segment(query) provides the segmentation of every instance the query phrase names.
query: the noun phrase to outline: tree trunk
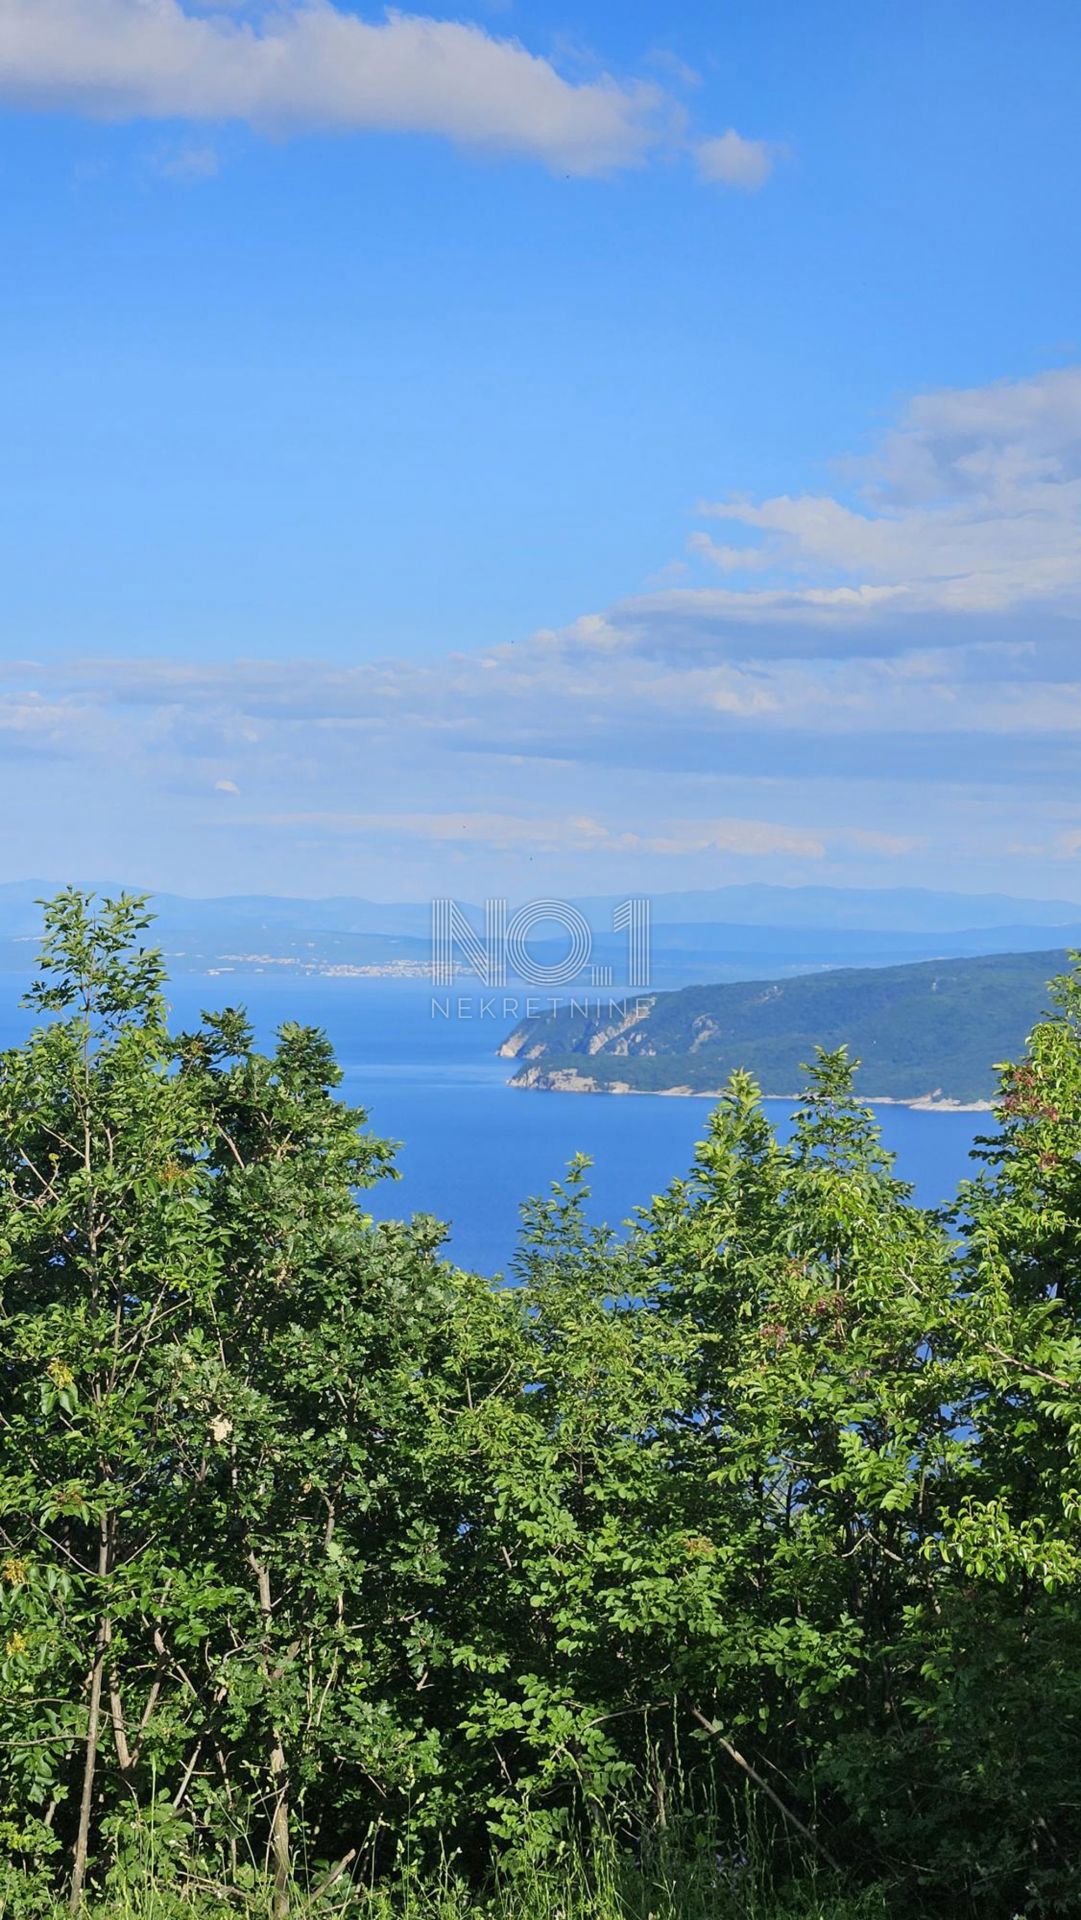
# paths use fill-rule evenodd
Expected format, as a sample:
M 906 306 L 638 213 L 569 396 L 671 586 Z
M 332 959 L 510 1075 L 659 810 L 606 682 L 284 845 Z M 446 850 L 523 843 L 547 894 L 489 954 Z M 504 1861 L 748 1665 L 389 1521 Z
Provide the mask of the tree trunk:
M 288 1780 L 285 1755 L 279 1731 L 276 1726 L 272 1730 L 270 1757 L 270 1770 L 274 1804 L 270 1827 L 269 1848 L 274 1868 L 273 1920 L 286 1920 L 289 1910 L 289 1897 L 291 1878 L 291 1863 Z M 269 1679 L 273 1678 L 270 1667 L 272 1604 L 269 1572 L 253 1553 L 249 1561 L 256 1575 L 260 1608 L 263 1616 L 266 1633 L 266 1655 L 264 1671 Z
M 110 1636 L 110 1620 L 104 1611 L 99 1621 L 90 1676 L 86 1748 L 78 1825 L 74 1849 L 69 1901 L 70 1912 L 76 1913 L 81 1903 L 88 1860 L 95 1777 L 100 1735 L 101 1702 L 104 1667 Z M 108 1575 L 110 1556 L 110 1521 L 103 1516 L 99 1536 L 98 1574 L 103 1583 Z
M 275 1788 L 275 1802 L 270 1831 L 270 1843 L 274 1866 L 274 1888 L 273 1911 L 274 1920 L 284 1920 L 289 1910 L 289 1895 L 291 1872 L 288 1789 L 285 1756 L 280 1740 L 275 1732 L 270 1758 L 271 1777 Z

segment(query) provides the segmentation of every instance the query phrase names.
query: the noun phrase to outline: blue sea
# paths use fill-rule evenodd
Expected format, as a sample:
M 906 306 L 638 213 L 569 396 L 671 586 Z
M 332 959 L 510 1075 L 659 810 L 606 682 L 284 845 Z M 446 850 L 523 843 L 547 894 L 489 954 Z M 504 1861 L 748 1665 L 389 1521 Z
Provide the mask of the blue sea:
M 450 1253 L 461 1264 L 492 1275 L 505 1269 L 515 1246 L 521 1200 L 558 1180 L 575 1152 L 591 1157 L 592 1215 L 617 1227 L 673 1180 L 688 1171 L 711 1106 L 704 1098 L 587 1096 L 511 1089 L 506 1082 L 514 1064 L 494 1057 L 508 1023 L 489 1019 L 455 1020 L 432 1014 L 432 994 L 414 984 L 355 980 L 275 980 L 260 976 L 177 981 L 172 996 L 178 1020 L 188 1021 L 199 1006 L 244 1002 L 263 1042 L 282 1018 L 299 1018 L 326 1028 L 345 1072 L 344 1095 L 367 1108 L 373 1131 L 399 1143 L 399 1181 L 382 1183 L 365 1200 L 381 1219 L 423 1210 L 447 1222 Z M 988 1130 L 989 1114 L 934 1113 L 889 1106 L 877 1110 L 885 1144 L 896 1154 L 898 1170 L 928 1206 L 947 1201 L 969 1167 L 968 1154 L 975 1135 Z M 784 1134 L 792 1109 L 784 1102 L 769 1102 L 770 1117 Z
M 691 1166 L 694 1149 L 706 1126 L 710 1102 L 702 1098 L 586 1096 L 510 1089 L 507 1082 L 514 1065 L 495 1056 L 511 1021 L 448 1019 L 432 1011 L 433 995 L 415 982 L 280 978 L 261 974 L 178 979 L 170 990 L 175 1025 L 192 1025 L 201 1008 L 246 1005 L 261 1045 L 270 1043 L 281 1020 L 298 1019 L 326 1029 L 345 1073 L 343 1096 L 367 1109 L 371 1130 L 399 1144 L 397 1181 L 385 1181 L 364 1197 L 366 1206 L 380 1219 L 426 1212 L 447 1222 L 449 1252 L 460 1264 L 492 1275 L 505 1270 L 514 1250 L 522 1200 L 559 1180 L 574 1153 L 589 1155 L 592 1216 L 617 1228 Z M 878 1108 L 883 1141 L 897 1157 L 897 1169 L 927 1206 L 947 1201 L 966 1171 L 973 1138 L 988 1129 L 990 1115 Z M 0 984 L 0 1045 L 10 1045 L 24 1036 L 29 1020 L 16 1008 L 21 984 L 10 976 Z M 791 1106 L 769 1101 L 770 1117 L 782 1135 L 790 1124 Z

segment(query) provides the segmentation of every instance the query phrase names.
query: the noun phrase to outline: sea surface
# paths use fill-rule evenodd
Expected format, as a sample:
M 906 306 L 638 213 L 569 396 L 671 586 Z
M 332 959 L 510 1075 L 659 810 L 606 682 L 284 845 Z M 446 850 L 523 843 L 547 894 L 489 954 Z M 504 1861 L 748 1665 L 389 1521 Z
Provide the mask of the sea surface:
M 415 983 L 284 978 L 261 975 L 178 979 L 170 990 L 176 1025 L 193 1025 L 200 1009 L 245 1004 L 262 1045 L 282 1020 L 299 1019 L 325 1028 L 344 1070 L 343 1096 L 366 1107 L 372 1131 L 399 1144 L 400 1180 L 383 1182 L 365 1196 L 365 1205 L 380 1219 L 425 1212 L 447 1222 L 450 1254 L 460 1264 L 490 1274 L 505 1271 L 514 1252 L 521 1201 L 559 1179 L 575 1152 L 591 1157 L 592 1217 L 618 1227 L 690 1167 L 711 1108 L 707 1099 L 654 1096 L 594 1096 L 515 1090 L 506 1085 L 514 1064 L 494 1056 L 511 1020 L 449 1019 L 433 1009 L 433 995 Z M 876 1109 L 883 1139 L 922 1204 L 943 1204 L 969 1168 L 968 1153 L 976 1135 L 989 1130 L 989 1114 Z M 0 981 L 0 1044 L 10 1045 L 26 1034 L 27 1016 L 17 1011 L 19 983 L 10 976 Z M 770 1117 L 783 1135 L 790 1125 L 791 1105 L 767 1102 Z

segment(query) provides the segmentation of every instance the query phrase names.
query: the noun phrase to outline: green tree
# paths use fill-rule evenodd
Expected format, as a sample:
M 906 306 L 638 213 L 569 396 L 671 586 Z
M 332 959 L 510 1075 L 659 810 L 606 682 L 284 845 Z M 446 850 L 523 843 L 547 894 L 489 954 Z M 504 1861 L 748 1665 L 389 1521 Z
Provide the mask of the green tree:
M 970 1465 L 952 1354 L 941 1334 L 954 1290 L 949 1239 L 896 1178 L 868 1112 L 851 1095 L 852 1068 L 842 1055 L 819 1056 L 790 1140 L 780 1144 L 764 1119 L 753 1082 L 738 1074 L 712 1120 L 693 1180 L 657 1203 L 650 1222 L 660 1301 L 694 1322 L 698 1336 L 696 1370 L 681 1418 L 680 1474 L 692 1483 L 716 1581 L 709 1639 L 683 1648 L 678 1668 L 687 1701 L 742 1754 L 744 1740 L 791 1780 L 791 1811 L 808 1823 L 818 1802 L 841 1847 L 846 1820 L 866 1805 L 871 1772 L 890 1775 L 899 1709 L 918 1650 L 909 1643 L 907 1620 L 933 1578 L 924 1551 L 962 1495 Z M 874 1760 L 877 1745 L 891 1755 L 885 1768 Z M 858 1781 L 849 1758 L 859 1746 Z
M 243 1016 L 229 1011 L 174 1039 L 166 1026 L 161 959 L 141 944 L 148 916 L 137 900 L 94 903 L 68 892 L 49 907 L 40 981 L 30 997 L 45 1021 L 0 1063 L 2 1318 L 0 1525 L 4 1549 L 0 1779 L 25 1850 L 63 1846 L 76 1906 L 91 1862 L 143 1808 L 178 1844 L 266 1846 L 283 1906 L 297 1843 L 324 1854 L 356 1843 L 362 1808 L 404 1806 L 439 1765 L 441 1730 L 425 1711 L 423 1678 L 443 1586 L 462 1518 L 424 1471 L 425 1451 L 460 1383 L 457 1321 L 484 1322 L 473 1346 L 497 1367 L 501 1309 L 491 1290 L 439 1262 L 435 1225 L 374 1228 L 355 1195 L 389 1166 L 389 1148 L 360 1130 L 365 1116 L 334 1097 L 339 1074 L 321 1034 L 286 1025 L 271 1055 L 257 1053 Z
M 475 1509 L 487 1556 L 487 1607 L 477 1623 L 480 1682 L 465 1704 L 465 1724 L 473 1741 L 493 1752 L 500 1768 L 487 1806 L 497 1834 L 521 1841 L 523 1806 L 530 1808 L 529 1839 L 545 1846 L 566 1830 L 570 1815 L 623 1806 L 637 1785 L 658 1660 L 663 1663 L 689 1603 L 687 1541 L 669 1473 L 669 1409 L 682 1390 L 682 1332 L 649 1309 L 638 1249 L 587 1223 L 587 1162 L 578 1158 L 563 1185 L 525 1207 L 512 1302 L 522 1343 L 518 1389 L 491 1403 L 467 1424 L 469 1450 L 480 1463 Z
M 961 1191 L 955 1220 L 964 1242 L 952 1315 L 957 1354 L 965 1370 L 975 1463 L 969 1493 L 929 1551 L 947 1576 L 936 1578 L 937 1611 L 920 1617 L 926 1680 L 919 1707 L 951 1785 L 952 1819 L 938 1824 L 936 1862 L 1011 1893 L 1015 1906 L 1057 1912 L 1076 1910 L 1076 1863 L 1081 1847 L 1081 1376 L 1081 978 L 1076 971 L 1051 983 L 1052 1012 L 1035 1026 L 1022 1059 L 1001 1068 L 996 1131 L 977 1151 L 984 1167 Z

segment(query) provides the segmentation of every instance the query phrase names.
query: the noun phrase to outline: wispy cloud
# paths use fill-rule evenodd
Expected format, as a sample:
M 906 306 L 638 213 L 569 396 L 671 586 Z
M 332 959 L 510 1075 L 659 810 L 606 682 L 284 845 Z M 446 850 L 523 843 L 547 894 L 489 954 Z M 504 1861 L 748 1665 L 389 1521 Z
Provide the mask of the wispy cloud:
M 659 46 L 651 49 L 647 56 L 647 64 L 668 75 L 675 84 L 687 89 L 696 89 L 702 85 L 702 74 L 668 47 Z
M 527 155 L 561 171 L 588 176 L 639 164 L 658 143 L 682 140 L 682 112 L 668 93 L 656 83 L 601 74 L 573 80 L 519 41 L 468 23 L 391 10 L 373 22 L 326 0 L 296 0 L 201 7 L 174 0 L 0 0 L 0 97 L 24 108 L 57 109 L 112 120 L 242 121 L 264 130 L 379 130 L 441 135 L 469 146 Z M 699 163 L 706 175 L 744 186 L 758 186 L 769 171 L 768 148 L 731 132 L 699 149 Z
M 418 841 L 432 849 L 449 846 L 501 853 L 573 855 L 648 854 L 663 857 L 722 853 L 741 859 L 784 857 L 822 861 L 830 848 L 857 848 L 885 857 L 909 855 L 920 845 L 918 838 L 837 827 L 809 828 L 751 818 L 661 820 L 646 826 L 617 826 L 588 815 L 538 816 L 475 812 L 421 813 L 316 811 L 260 814 L 235 823 L 279 830 L 314 828 L 340 837 L 365 839 L 375 836 L 397 842 Z
M 192 184 L 216 178 L 220 170 L 220 159 L 217 149 L 209 142 L 188 142 L 176 147 L 157 151 L 150 157 L 151 170 L 161 178 L 173 180 L 185 184 Z

